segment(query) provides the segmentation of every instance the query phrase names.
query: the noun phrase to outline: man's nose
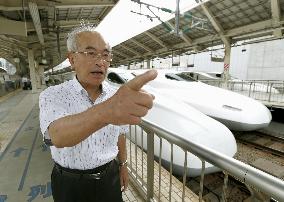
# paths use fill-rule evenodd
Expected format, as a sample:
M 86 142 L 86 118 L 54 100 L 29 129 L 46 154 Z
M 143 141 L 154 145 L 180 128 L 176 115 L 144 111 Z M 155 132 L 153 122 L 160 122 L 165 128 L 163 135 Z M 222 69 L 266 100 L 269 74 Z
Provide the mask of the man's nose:
M 96 59 L 96 63 L 103 65 L 104 63 L 104 59 L 102 57 L 99 57 Z

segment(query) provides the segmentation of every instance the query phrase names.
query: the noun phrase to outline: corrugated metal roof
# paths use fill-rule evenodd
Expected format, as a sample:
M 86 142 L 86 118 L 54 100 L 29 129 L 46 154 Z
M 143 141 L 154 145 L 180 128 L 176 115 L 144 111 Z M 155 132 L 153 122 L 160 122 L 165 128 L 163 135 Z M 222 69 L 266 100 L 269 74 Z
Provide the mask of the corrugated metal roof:
M 12 1 L 0 0 L 0 16 L 2 21 L 9 20 L 12 22 L 24 22 L 25 19 L 27 23 L 27 36 L 24 36 L 25 29 L 20 34 L 9 31 L 8 27 L 6 28 L 1 27 L 0 38 L 0 56 L 5 58 L 12 62 L 14 57 L 21 57 L 23 61 L 28 59 L 26 48 L 36 45 L 35 58 L 39 58 L 42 57 L 42 49 L 46 50 L 46 58 L 49 62 L 48 65 L 52 67 L 65 60 L 66 50 L 66 34 L 74 27 L 79 25 L 82 18 L 86 23 L 86 21 L 96 25 L 100 23 L 118 1 L 119 0 L 40 0 L 35 1 L 39 15 L 41 29 L 43 34 L 44 45 L 40 44 L 34 25 L 29 8 L 28 1 L 24 1 L 24 5 L 22 5 L 22 0 L 14 0 Z M 57 42 L 57 32 L 59 32 L 60 40 L 61 59 L 59 56 Z M 137 51 L 141 51 L 138 47 Z
M 184 51 L 193 50 L 201 50 L 213 45 L 223 44 L 225 39 L 232 43 L 242 40 L 252 39 L 252 38 L 271 35 L 275 34 L 275 37 L 283 37 L 284 21 L 283 12 L 284 14 L 284 0 L 212 0 L 199 5 L 191 10 L 186 12 L 180 19 L 179 29 L 183 31 L 183 36 L 178 36 L 174 33 L 168 30 L 167 26 L 161 24 L 134 37 L 112 48 L 117 54 L 121 50 L 121 46 L 128 47 L 139 52 L 135 57 L 133 54 L 121 56 L 114 54 L 114 58 L 113 63 L 116 65 L 129 63 L 152 57 L 152 56 L 161 54 L 165 55 L 170 54 L 174 51 L 182 48 Z M 207 21 L 202 28 L 189 28 L 189 25 L 192 23 L 190 15 L 203 19 Z M 133 45 L 132 40 L 138 41 L 145 46 L 153 50 L 145 53 L 145 49 L 138 48 L 138 44 Z M 175 18 L 165 22 L 175 26 Z M 281 36 L 277 35 L 275 30 L 280 30 Z M 272 4 L 276 6 L 280 12 L 273 8 Z M 277 15 L 281 17 L 277 20 Z M 127 60 L 124 56 L 128 56 Z

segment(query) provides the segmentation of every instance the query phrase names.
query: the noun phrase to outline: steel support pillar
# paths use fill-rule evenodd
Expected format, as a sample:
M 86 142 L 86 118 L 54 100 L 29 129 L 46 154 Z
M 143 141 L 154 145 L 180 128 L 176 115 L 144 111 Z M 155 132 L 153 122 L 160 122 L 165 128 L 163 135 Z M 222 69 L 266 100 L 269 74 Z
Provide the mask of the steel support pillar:
M 35 71 L 36 81 L 36 85 L 37 89 L 40 89 L 41 87 L 41 79 L 39 73 L 39 63 L 38 65 L 37 61 L 35 61 Z
M 225 50 L 224 63 L 224 67 L 223 78 L 225 85 L 226 89 L 228 87 L 229 73 L 230 64 L 231 48 L 231 44 L 225 44 Z
M 40 80 L 39 85 L 41 88 L 47 84 L 45 84 L 44 75 L 44 66 L 40 65 L 39 66 L 38 72 L 39 74 L 40 79 L 39 82 Z
M 147 59 L 147 69 L 151 69 L 151 59 Z
M 33 49 L 28 49 L 28 59 L 29 63 L 30 77 L 31 82 L 32 86 L 32 93 L 38 92 L 37 91 L 37 82 L 36 75 L 35 66 L 34 53 Z

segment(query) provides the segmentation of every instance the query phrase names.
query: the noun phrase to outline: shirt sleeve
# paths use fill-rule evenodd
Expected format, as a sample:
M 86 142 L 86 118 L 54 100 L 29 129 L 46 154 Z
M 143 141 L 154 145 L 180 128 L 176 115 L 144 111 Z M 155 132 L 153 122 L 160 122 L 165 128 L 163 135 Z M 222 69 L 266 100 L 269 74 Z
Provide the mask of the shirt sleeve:
M 39 98 L 39 102 L 40 116 L 39 114 L 40 120 L 40 125 L 41 131 L 45 139 L 50 139 L 50 137 L 47 130 L 50 124 L 56 120 L 70 114 L 68 112 L 62 101 L 59 97 L 55 96 L 58 94 L 56 92 L 52 93 L 52 92 L 43 91 L 40 95 Z
M 119 133 L 121 134 L 125 134 L 129 132 L 129 125 L 121 125 L 119 129 Z

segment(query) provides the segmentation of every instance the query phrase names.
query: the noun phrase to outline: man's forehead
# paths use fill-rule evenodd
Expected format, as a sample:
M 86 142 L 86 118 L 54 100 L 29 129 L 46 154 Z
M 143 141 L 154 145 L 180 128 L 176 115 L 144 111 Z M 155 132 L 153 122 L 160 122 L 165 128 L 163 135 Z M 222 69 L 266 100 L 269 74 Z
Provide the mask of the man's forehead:
M 110 52 L 110 50 L 109 46 L 105 46 L 103 49 L 99 50 L 98 49 L 98 48 L 90 46 L 84 47 L 85 50 L 96 51 L 103 51 Z
M 77 46 L 84 49 L 91 50 L 98 50 L 98 48 L 101 51 L 107 50 L 105 51 L 110 51 L 110 47 L 108 43 L 106 43 L 104 39 L 101 35 L 100 33 L 96 32 L 82 32 L 78 34 L 76 38 Z

